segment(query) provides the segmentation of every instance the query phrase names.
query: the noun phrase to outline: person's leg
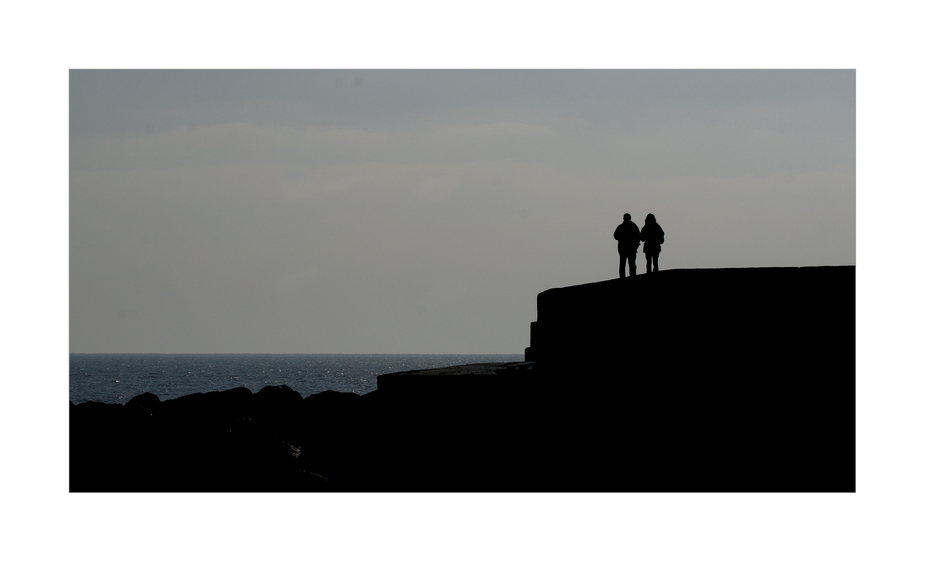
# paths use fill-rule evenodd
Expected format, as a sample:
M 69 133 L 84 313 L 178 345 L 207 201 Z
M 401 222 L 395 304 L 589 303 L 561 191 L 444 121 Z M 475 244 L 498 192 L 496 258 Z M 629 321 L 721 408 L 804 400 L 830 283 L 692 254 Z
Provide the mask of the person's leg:
M 635 276 L 636 274 L 636 252 L 634 252 L 628 256 L 629 260 L 630 270 L 630 276 Z
M 653 271 L 657 273 L 659 269 L 658 265 L 658 261 L 659 253 L 655 253 L 654 255 L 653 253 Z
M 624 279 L 625 275 L 625 270 L 627 258 L 627 255 L 621 253 L 620 256 L 620 260 L 619 277 Z
M 646 256 L 646 274 L 651 273 L 652 258 L 652 254 L 645 254 Z

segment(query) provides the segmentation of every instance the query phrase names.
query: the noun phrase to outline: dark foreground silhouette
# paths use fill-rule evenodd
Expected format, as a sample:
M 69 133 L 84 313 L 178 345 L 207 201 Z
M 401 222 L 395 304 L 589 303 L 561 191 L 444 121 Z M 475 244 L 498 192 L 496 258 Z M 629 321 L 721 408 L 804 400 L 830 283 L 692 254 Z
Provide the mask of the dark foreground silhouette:
M 477 365 L 379 376 L 377 391 L 361 396 L 330 391 L 304 398 L 284 385 L 255 392 L 240 388 L 161 401 L 150 393 L 135 397 L 124 406 L 89 402 L 70 406 L 70 490 L 77 491 L 471 491 L 854 492 L 855 488 L 855 344 L 854 266 L 850 267 L 679 270 L 546 291 L 538 296 L 538 310 L 525 363 Z M 637 297 L 629 302 L 620 293 L 630 292 Z
M 623 214 L 623 222 L 617 226 L 612 237 L 618 241 L 619 265 L 619 277 L 624 279 L 627 261 L 629 263 L 630 271 L 630 276 L 636 276 L 636 254 L 641 240 L 640 235 L 640 230 L 632 220 L 629 213 Z
M 664 231 L 657 222 L 655 216 L 651 213 L 646 216 L 644 225 L 640 232 L 640 240 L 645 242 L 643 249 L 646 259 L 646 273 L 659 272 L 658 260 L 661 249 L 661 246 L 664 242 Z

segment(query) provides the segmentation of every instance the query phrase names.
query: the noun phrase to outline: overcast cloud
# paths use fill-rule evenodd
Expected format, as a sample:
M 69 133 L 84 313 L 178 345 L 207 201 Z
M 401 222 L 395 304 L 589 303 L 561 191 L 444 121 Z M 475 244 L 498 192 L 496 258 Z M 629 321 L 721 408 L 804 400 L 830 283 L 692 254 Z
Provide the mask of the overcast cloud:
M 70 352 L 519 353 L 527 346 L 537 293 L 549 288 L 614 278 L 619 267 L 612 232 L 626 211 L 641 225 L 646 214 L 654 213 L 667 234 L 660 260 L 661 269 L 855 264 L 855 72 L 846 71 L 75 71 L 70 72 Z

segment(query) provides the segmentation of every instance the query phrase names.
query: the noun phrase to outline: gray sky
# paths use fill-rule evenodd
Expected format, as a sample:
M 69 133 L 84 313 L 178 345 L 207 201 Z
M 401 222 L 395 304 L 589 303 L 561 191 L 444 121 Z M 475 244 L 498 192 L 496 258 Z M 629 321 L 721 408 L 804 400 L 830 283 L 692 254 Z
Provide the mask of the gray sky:
M 618 259 L 612 233 L 625 211 L 641 226 L 645 215 L 653 212 L 666 232 L 660 268 L 846 265 L 856 260 L 855 71 L 387 71 L 78 71 L 70 71 L 70 352 L 482 353 L 521 353 L 528 344 L 537 293 L 545 289 L 617 277 Z

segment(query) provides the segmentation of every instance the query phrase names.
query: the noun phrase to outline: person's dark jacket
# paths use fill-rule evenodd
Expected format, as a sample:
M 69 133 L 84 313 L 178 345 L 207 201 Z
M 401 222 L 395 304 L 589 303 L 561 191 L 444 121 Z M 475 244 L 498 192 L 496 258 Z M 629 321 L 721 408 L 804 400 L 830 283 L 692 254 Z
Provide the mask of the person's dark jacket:
M 664 242 L 664 232 L 660 226 L 655 222 L 647 222 L 643 227 L 640 234 L 640 239 L 645 242 L 643 248 L 644 254 L 654 254 L 660 252 L 660 247 Z
M 635 253 L 640 245 L 640 232 L 637 226 L 631 220 L 626 220 L 616 228 L 614 235 L 614 239 L 618 241 L 618 251 L 621 253 Z

